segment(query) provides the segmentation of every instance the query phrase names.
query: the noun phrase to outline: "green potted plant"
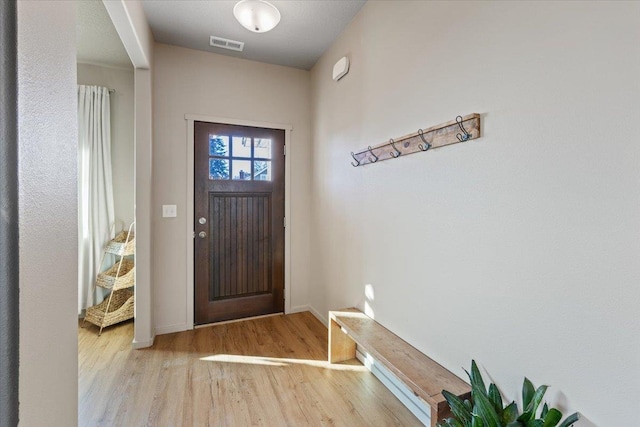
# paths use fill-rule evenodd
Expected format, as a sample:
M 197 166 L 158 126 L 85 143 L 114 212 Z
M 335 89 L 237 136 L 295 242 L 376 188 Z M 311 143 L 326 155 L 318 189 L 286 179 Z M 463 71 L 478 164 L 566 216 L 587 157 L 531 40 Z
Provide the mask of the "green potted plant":
M 451 410 L 453 417 L 445 419 L 437 424 L 438 427 L 571 427 L 579 418 L 579 413 L 574 413 L 561 422 L 562 414 L 557 408 L 549 408 L 545 402 L 538 415 L 538 410 L 547 389 L 545 385 L 536 388 L 525 376 L 522 392 L 522 399 L 524 410 L 521 414 L 515 401 L 504 407 L 499 389 L 492 383 L 486 388 L 483 380 L 475 361 L 472 361 L 471 372 L 467 372 L 472 388 L 471 396 L 472 402 L 467 399 L 463 400 L 457 396 L 445 390 L 441 391 Z

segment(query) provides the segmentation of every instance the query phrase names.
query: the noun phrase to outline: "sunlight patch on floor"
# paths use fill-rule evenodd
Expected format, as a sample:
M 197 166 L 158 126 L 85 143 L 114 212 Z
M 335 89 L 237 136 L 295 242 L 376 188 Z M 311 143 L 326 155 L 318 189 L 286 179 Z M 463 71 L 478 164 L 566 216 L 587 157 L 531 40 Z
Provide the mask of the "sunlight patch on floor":
M 355 365 L 343 364 L 332 364 L 326 361 L 299 359 L 265 357 L 238 355 L 219 354 L 200 358 L 203 361 L 231 363 L 247 364 L 269 366 L 276 366 L 283 367 L 291 365 L 303 365 L 333 370 L 363 372 L 368 371 L 366 367 L 359 364 Z

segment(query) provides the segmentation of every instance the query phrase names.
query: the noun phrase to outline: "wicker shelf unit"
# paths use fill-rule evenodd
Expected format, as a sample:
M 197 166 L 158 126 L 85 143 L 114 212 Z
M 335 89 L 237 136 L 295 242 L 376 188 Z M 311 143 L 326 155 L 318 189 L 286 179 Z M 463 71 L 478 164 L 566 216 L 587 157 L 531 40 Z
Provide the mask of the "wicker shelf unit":
M 135 265 L 133 257 L 135 253 L 135 242 L 134 221 L 127 231 L 122 231 L 106 244 L 100 265 L 100 270 L 108 254 L 115 255 L 118 260 L 110 267 L 97 275 L 94 285 L 94 293 L 98 286 L 111 291 L 100 304 L 87 308 L 83 324 L 89 322 L 100 327 L 99 337 L 103 328 L 130 319 L 134 317 L 134 293 L 132 288 L 135 284 Z

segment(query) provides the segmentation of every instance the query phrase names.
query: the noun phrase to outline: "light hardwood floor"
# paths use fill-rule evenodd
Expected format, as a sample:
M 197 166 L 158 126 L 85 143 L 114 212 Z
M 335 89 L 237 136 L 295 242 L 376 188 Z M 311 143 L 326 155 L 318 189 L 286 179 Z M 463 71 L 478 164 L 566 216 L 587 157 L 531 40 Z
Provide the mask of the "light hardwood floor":
M 420 422 L 369 372 L 356 361 L 335 366 L 327 363 L 327 329 L 312 314 L 306 312 L 218 325 L 179 333 L 157 336 L 153 348 L 141 350 L 130 349 L 134 326 L 131 322 L 107 328 L 98 339 L 97 329 L 90 325 L 79 330 L 79 426 L 395 426 L 420 426 Z

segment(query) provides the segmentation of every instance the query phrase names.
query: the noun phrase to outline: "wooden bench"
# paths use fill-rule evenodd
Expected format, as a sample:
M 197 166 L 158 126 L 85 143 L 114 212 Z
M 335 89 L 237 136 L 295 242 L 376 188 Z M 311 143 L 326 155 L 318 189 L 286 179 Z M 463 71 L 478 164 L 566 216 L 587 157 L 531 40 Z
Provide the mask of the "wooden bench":
M 437 423 L 450 415 L 449 407 L 441 392 L 444 389 L 453 393 L 464 399 L 470 399 L 470 386 L 465 382 L 384 327 L 357 309 L 350 308 L 329 312 L 329 329 L 328 350 L 330 363 L 337 363 L 356 358 L 356 346 L 370 354 L 373 359 L 385 367 L 410 389 L 413 393 L 430 407 L 432 427 Z

